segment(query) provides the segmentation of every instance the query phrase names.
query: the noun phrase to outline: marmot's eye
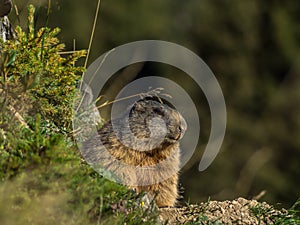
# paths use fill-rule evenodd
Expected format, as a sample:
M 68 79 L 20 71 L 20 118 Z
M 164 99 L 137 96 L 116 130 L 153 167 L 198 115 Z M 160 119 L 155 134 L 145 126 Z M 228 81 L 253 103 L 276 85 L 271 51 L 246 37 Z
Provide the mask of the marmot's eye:
M 159 115 L 164 116 L 164 113 L 162 108 L 154 108 L 153 111 L 154 113 Z
M 177 126 L 179 127 L 177 128 L 180 133 L 182 133 L 183 130 L 181 126 Z

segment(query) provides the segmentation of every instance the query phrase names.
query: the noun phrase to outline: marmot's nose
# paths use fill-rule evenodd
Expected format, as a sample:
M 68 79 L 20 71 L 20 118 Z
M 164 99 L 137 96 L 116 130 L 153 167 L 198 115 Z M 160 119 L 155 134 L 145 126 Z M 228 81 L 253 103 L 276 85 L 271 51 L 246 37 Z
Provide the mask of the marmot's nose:
M 187 128 L 187 124 L 185 120 L 179 112 L 177 112 L 179 119 L 177 128 L 178 130 L 178 132 L 176 132 L 177 137 L 176 135 L 175 140 L 179 140 L 183 137 L 185 133 Z
M 179 114 L 180 118 L 180 122 L 181 122 L 179 126 L 179 129 L 182 134 L 184 134 L 187 129 L 187 124 L 185 120 L 182 116 L 183 115 Z

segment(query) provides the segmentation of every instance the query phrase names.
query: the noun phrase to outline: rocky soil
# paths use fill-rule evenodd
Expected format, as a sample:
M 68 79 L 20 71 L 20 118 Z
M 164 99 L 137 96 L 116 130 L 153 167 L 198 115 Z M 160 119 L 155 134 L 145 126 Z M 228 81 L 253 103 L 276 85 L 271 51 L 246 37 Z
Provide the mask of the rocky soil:
M 273 224 L 273 221 L 276 216 L 282 215 L 287 213 L 287 211 L 283 209 L 281 210 L 276 210 L 271 206 L 264 202 L 260 203 L 255 200 L 247 200 L 243 198 L 239 198 L 232 201 L 211 201 L 197 205 L 191 205 L 182 207 L 174 208 L 163 208 L 159 209 L 160 213 L 160 220 L 163 222 L 168 221 L 168 224 L 209 224 L 214 225 L 225 224 L 232 225 L 230 224 L 241 225 L 260 225 Z M 203 223 L 198 222 L 203 220 Z

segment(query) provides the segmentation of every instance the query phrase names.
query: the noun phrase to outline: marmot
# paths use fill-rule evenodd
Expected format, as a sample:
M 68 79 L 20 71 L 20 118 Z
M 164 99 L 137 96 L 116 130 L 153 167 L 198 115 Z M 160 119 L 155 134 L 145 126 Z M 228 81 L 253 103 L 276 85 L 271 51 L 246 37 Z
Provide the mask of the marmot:
M 138 101 L 119 118 L 106 123 L 87 141 L 83 144 L 82 153 L 88 163 L 93 164 L 94 168 L 107 171 L 115 175 L 119 182 L 123 183 L 134 189 L 139 193 L 143 191 L 147 192 L 155 198 L 156 205 L 159 207 L 168 206 L 174 206 L 178 197 L 178 192 L 177 188 L 178 182 L 178 175 L 180 164 L 180 154 L 179 141 L 183 136 L 186 130 L 187 126 L 186 122 L 179 112 L 156 99 L 149 99 L 145 98 Z

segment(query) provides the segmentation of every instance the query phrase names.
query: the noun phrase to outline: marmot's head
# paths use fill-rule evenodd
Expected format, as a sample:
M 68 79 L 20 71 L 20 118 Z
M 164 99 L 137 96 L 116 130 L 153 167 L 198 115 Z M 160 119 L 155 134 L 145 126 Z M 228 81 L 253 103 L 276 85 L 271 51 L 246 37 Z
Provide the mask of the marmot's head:
M 180 113 L 167 105 L 160 102 L 156 100 L 150 99 L 143 99 L 136 102 L 130 110 L 129 118 L 129 125 L 132 133 L 138 138 L 152 138 L 164 136 L 163 139 L 166 144 L 171 144 L 176 142 L 182 138 L 187 128 L 186 122 Z

